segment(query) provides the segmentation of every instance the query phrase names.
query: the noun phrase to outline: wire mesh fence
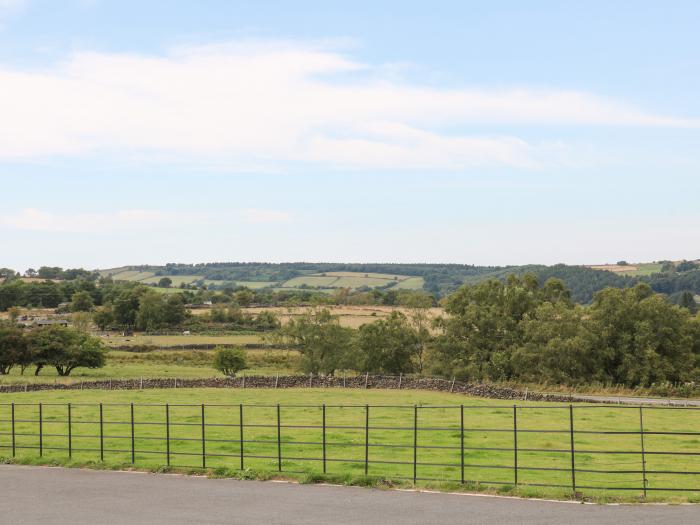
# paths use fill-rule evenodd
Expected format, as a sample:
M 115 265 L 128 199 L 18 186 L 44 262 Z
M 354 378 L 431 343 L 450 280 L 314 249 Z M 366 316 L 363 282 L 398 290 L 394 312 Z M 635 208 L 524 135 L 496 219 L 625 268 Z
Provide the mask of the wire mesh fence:
M 254 469 L 279 472 L 366 475 L 414 482 L 435 481 L 485 485 L 551 487 L 577 493 L 603 491 L 637 492 L 646 496 L 651 491 L 700 493 L 700 413 L 696 407 L 660 407 L 588 405 L 460 405 L 438 406 L 404 405 L 296 405 L 234 404 L 0 403 L 0 454 L 10 457 L 64 458 L 122 463 L 153 467 Z

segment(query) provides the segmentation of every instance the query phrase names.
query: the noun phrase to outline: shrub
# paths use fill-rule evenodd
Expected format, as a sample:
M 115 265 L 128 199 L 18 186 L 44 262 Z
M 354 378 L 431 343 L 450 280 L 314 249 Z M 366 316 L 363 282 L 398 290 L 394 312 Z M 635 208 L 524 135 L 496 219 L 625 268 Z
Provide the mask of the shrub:
M 224 348 L 218 347 L 215 349 L 214 364 L 214 368 L 229 377 L 234 377 L 236 373 L 247 368 L 246 356 L 245 351 L 241 348 Z

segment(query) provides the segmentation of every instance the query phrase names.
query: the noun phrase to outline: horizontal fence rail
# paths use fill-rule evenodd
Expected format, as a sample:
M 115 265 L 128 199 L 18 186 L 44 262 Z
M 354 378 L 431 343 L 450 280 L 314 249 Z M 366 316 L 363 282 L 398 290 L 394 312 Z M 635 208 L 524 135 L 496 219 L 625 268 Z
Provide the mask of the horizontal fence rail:
M 279 472 L 365 475 L 412 482 L 427 481 L 452 482 L 470 486 L 479 485 L 551 487 L 573 493 L 603 491 L 637 492 L 645 496 L 650 492 L 700 492 L 700 409 L 693 407 L 660 407 L 585 405 L 536 406 L 502 405 L 487 406 L 471 405 L 428 406 L 416 405 L 327 405 L 83 403 L 1 403 L 0 408 L 0 454 L 10 457 L 65 458 L 86 461 L 109 461 L 151 467 L 254 469 Z

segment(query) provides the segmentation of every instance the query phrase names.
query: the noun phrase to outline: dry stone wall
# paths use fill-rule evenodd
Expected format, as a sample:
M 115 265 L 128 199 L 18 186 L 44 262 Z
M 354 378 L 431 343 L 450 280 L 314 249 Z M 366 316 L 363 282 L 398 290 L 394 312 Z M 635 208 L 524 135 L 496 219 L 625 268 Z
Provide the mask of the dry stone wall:
M 536 401 L 540 400 L 564 402 L 576 401 L 575 397 L 566 395 L 535 393 L 497 385 L 480 383 L 465 383 L 439 378 L 392 376 L 316 376 L 312 375 L 274 376 L 249 376 L 241 375 L 234 378 L 207 378 L 203 379 L 149 378 L 99 380 L 91 381 L 77 381 L 70 383 L 47 383 L 0 385 L 0 393 L 90 389 L 107 390 L 127 390 L 181 388 L 335 388 L 362 389 L 398 389 L 440 391 L 494 399 Z

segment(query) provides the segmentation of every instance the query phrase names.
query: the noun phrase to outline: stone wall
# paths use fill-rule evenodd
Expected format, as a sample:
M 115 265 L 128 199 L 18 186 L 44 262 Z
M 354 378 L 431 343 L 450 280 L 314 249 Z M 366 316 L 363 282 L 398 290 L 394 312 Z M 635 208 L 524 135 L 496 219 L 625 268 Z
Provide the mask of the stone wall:
M 174 388 L 310 388 L 393 389 L 423 390 L 449 392 L 493 399 L 568 402 L 577 399 L 567 395 L 546 394 L 524 391 L 507 387 L 481 383 L 465 383 L 437 378 L 393 376 L 300 376 L 249 376 L 241 375 L 233 378 L 177 379 L 173 378 L 113 379 L 109 380 L 77 381 L 68 384 L 56 383 L 0 385 L 0 393 L 60 390 L 80 390 L 84 389 L 115 390 L 159 389 Z

